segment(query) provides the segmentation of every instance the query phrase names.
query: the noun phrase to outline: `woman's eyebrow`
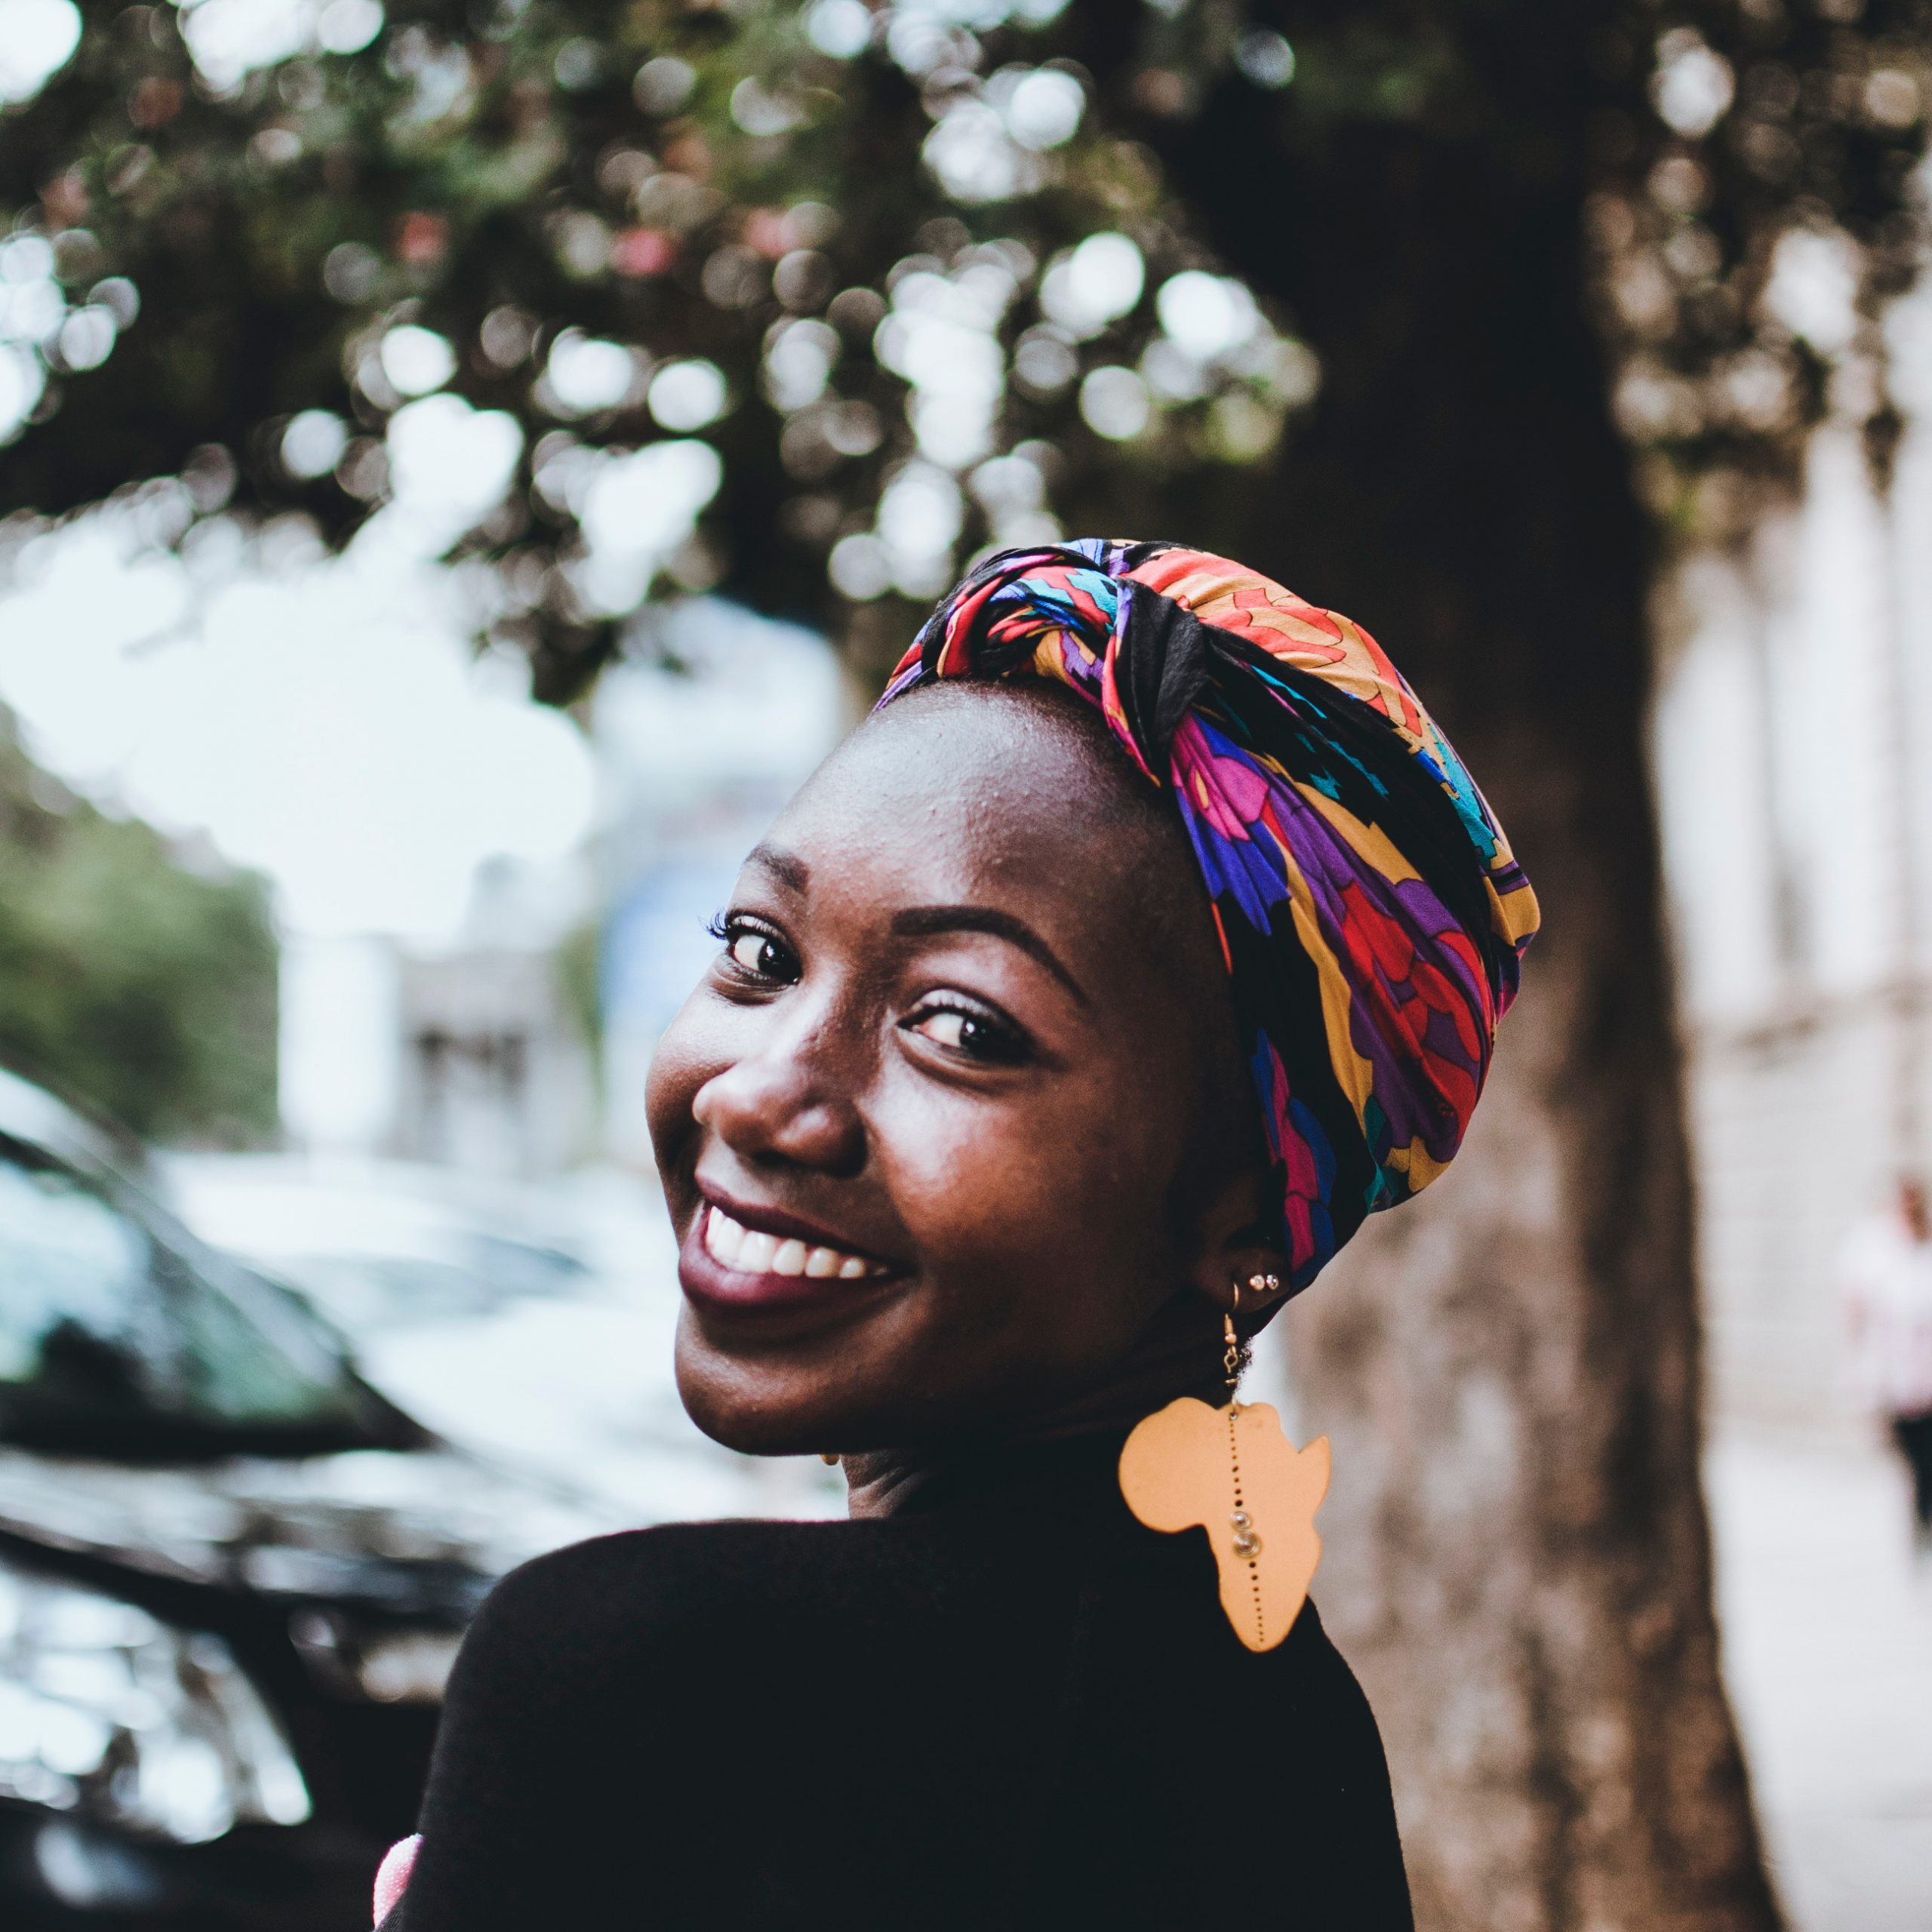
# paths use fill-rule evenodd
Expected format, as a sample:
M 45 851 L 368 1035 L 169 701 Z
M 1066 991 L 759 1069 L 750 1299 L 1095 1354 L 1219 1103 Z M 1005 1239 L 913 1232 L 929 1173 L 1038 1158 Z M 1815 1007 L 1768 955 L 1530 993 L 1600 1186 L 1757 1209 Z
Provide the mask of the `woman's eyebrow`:
M 801 896 L 808 891 L 811 869 L 803 860 L 783 848 L 767 842 L 758 844 L 746 856 L 746 864 L 757 866 L 774 875 L 781 883 Z
M 898 937 L 924 937 L 960 931 L 981 933 L 1004 939 L 1029 955 L 1056 977 L 1083 1007 L 1091 1004 L 1083 989 L 1045 941 L 1030 926 L 1017 916 L 995 909 L 963 905 L 909 907 L 893 915 L 890 929 Z

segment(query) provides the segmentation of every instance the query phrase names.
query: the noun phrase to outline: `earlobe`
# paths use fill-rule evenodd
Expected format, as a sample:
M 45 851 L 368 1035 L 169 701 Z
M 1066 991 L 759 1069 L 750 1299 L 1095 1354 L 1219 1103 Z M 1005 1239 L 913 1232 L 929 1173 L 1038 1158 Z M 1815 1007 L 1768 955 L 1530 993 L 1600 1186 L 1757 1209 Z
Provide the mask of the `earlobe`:
M 1284 1293 L 1287 1263 L 1280 1243 L 1266 1234 L 1262 1176 L 1250 1170 L 1232 1176 L 1201 1216 L 1196 1254 L 1190 1277 L 1193 1286 L 1218 1309 L 1232 1309 L 1238 1286 L 1241 1309 L 1252 1310 L 1272 1305 Z

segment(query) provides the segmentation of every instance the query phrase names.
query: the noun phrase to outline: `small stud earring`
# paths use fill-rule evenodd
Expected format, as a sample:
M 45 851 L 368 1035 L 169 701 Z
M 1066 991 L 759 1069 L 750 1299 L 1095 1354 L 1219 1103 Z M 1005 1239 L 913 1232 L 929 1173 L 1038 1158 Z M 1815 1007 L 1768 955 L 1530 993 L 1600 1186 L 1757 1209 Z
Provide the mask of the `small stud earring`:
M 1270 1294 L 1278 1291 L 1281 1284 L 1278 1276 L 1271 1272 L 1258 1272 L 1248 1278 L 1247 1286 L 1251 1292 L 1257 1295 Z

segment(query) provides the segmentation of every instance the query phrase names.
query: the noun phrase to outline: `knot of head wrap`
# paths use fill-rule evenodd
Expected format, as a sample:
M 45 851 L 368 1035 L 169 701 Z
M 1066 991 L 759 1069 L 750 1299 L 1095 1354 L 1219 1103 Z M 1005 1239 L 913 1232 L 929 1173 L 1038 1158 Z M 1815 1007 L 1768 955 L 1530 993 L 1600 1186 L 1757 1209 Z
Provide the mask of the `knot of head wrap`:
M 897 669 L 880 704 L 934 678 L 1040 677 L 1060 682 L 1097 707 L 1137 771 L 1174 796 L 1207 888 L 1280 1187 L 1291 1287 L 1305 1287 L 1371 1211 L 1403 1201 L 1439 1174 L 1460 1147 L 1485 1078 L 1498 1022 L 1517 990 L 1521 957 L 1539 923 L 1536 899 L 1497 823 L 1456 754 L 1375 641 L 1358 626 L 1231 561 L 1171 544 L 1091 540 L 993 555 L 940 604 Z

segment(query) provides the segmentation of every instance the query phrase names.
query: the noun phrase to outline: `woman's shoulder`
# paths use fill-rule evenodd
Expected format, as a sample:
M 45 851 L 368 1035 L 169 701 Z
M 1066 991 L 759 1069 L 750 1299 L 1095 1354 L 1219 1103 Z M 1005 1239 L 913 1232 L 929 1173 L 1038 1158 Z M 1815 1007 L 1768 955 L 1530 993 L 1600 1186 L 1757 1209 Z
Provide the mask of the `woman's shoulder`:
M 558 1549 L 510 1572 L 486 1598 L 463 1641 L 448 1687 L 439 1752 L 453 1761 L 499 1738 L 519 1738 L 534 1761 L 630 1748 L 620 1741 L 650 1735 L 683 1737 L 750 1703 L 814 1724 L 827 1716 L 816 1703 L 838 1681 L 913 1677 L 957 1630 L 958 1564 L 929 1537 L 897 1534 L 881 1523 L 729 1521 L 657 1526 Z
M 857 1526 L 845 1521 L 719 1521 L 665 1524 L 608 1534 L 552 1550 L 506 1574 L 486 1599 L 482 1615 L 497 1621 L 540 1618 L 550 1628 L 559 1616 L 572 1621 L 617 1611 L 630 1621 L 654 1607 L 669 1612 L 755 1591 L 795 1588 L 829 1564 L 841 1568 L 860 1555 L 864 1539 L 850 1534 Z
M 660 1526 L 609 1535 L 553 1550 L 507 1574 L 487 1596 L 465 1636 L 448 1687 L 439 1753 L 457 1759 L 494 1737 L 515 1737 L 541 1755 L 545 1738 L 557 1744 L 665 1715 L 697 1682 L 719 1681 L 734 1657 L 752 1654 L 795 1659 L 797 1645 L 837 1622 L 810 1607 L 811 1574 L 823 1561 L 843 1568 L 834 1549 L 850 1541 L 840 1524 L 713 1522 Z

